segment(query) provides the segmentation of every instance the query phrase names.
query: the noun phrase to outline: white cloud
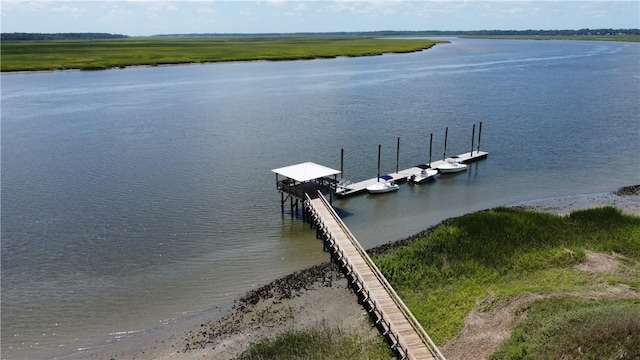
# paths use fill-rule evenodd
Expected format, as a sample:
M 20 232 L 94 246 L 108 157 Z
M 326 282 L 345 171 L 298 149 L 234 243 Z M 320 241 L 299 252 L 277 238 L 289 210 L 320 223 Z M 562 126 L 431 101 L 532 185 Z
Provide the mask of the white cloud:
M 285 6 L 290 2 L 286 0 L 268 0 L 264 2 L 267 4 L 267 5 L 281 7 L 281 6 Z
M 51 12 L 64 14 L 65 15 L 73 17 L 79 17 L 83 15 L 86 11 L 84 8 L 77 7 L 75 6 L 71 6 L 66 4 L 62 4 L 62 5 L 55 6 L 51 8 L 50 9 Z
M 2 31 L 50 32 L 99 31 L 138 35 L 189 32 L 287 32 L 310 31 L 369 31 L 381 29 L 400 30 L 423 30 L 540 29 L 616 27 L 623 28 L 638 28 L 639 1 L 635 0 L 610 1 L 600 0 L 527 1 L 521 0 L 415 0 L 262 0 L 240 1 L 206 0 L 39 0 L 1 0 Z
M 199 14 L 212 15 L 217 15 L 219 10 L 215 9 L 209 7 L 201 6 L 197 8 L 196 12 Z
M 303 3 L 295 3 L 295 6 L 291 9 L 286 12 L 285 15 L 290 16 L 294 16 L 300 13 L 302 13 L 306 11 L 307 10 L 307 6 Z

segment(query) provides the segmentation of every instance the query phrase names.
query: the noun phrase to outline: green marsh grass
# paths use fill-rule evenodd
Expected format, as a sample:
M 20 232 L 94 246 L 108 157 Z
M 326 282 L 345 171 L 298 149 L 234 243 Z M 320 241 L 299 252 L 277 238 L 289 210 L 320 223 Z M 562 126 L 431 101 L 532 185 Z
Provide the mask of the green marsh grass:
M 386 53 L 401 53 L 418 51 L 432 47 L 439 41 L 420 39 L 384 39 L 368 37 L 346 37 L 306 36 L 308 37 L 265 37 L 247 38 L 219 37 L 133 38 L 106 40 L 93 40 L 14 42 L 4 42 L 0 43 L 2 56 L 1 71 L 63 70 L 68 69 L 95 70 L 141 65 L 157 66 L 170 64 L 268 60 L 287 60 L 379 55 Z
M 499 303 L 523 293 L 548 293 L 586 290 L 600 282 L 622 283 L 635 288 L 639 287 L 640 270 L 637 265 L 640 258 L 640 218 L 622 215 L 616 208 L 605 208 L 575 212 L 566 217 L 509 208 L 502 208 L 470 214 L 447 222 L 438 228 L 429 236 L 385 256 L 374 258 L 376 263 L 435 342 L 441 345 L 457 336 L 463 328 L 465 315 L 480 301 L 491 294 L 495 295 L 494 303 Z M 631 274 L 615 274 L 596 278 L 586 273 L 575 270 L 574 266 L 586 260 L 585 250 L 617 253 L 629 260 Z
M 370 339 L 361 339 L 355 334 L 343 332 L 340 328 L 332 328 L 325 325 L 319 325 L 308 330 L 289 331 L 279 335 L 273 340 L 262 341 L 251 345 L 238 359 L 243 360 L 282 360 L 315 359 L 322 360 L 326 359 L 341 360 L 363 359 L 380 360 L 387 360 L 394 357 L 393 353 L 381 337 Z
M 528 319 L 516 326 L 511 337 L 494 354 L 492 359 L 638 359 L 640 346 L 640 300 L 595 300 L 577 295 L 582 291 L 601 289 L 603 285 L 623 284 L 637 291 L 640 287 L 640 218 L 624 215 L 616 208 L 606 207 L 575 212 L 565 217 L 511 208 L 502 208 L 470 214 L 446 221 L 425 237 L 385 255 L 373 257 L 376 263 L 435 342 L 440 345 L 459 336 L 464 324 L 464 317 L 479 303 L 482 311 L 492 311 L 513 298 L 526 293 L 555 294 L 555 296 L 524 305 Z M 358 344 L 351 334 L 321 328 L 303 332 L 289 332 L 275 339 L 252 346 L 242 359 L 317 359 L 332 358 L 377 359 L 388 358 L 390 353 L 380 348 L 385 342 Z M 609 253 L 615 252 L 625 267 L 615 273 L 597 276 L 576 270 L 575 265 L 586 261 L 586 250 Z M 360 347 L 360 351 L 354 353 L 354 347 Z

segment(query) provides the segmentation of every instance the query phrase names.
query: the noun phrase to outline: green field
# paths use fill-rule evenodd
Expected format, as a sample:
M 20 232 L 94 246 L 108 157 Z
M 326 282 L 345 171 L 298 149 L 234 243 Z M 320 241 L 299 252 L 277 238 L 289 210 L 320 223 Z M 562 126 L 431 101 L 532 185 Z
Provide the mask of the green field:
M 502 208 L 470 214 L 447 221 L 410 244 L 374 257 L 375 262 L 435 342 L 440 346 L 458 337 L 463 329 L 465 317 L 472 310 L 489 315 L 515 302 L 519 304 L 514 312 L 528 314 L 524 320 L 516 324 L 511 335 L 493 354 L 491 359 L 638 359 L 640 355 L 640 297 L 636 294 L 640 287 L 640 218 L 624 215 L 614 207 L 574 212 L 566 217 L 509 208 Z M 255 344 L 244 354 L 243 359 L 303 359 L 331 357 L 344 358 L 355 346 L 363 349 L 353 359 L 389 358 L 389 350 L 376 343 L 361 344 L 347 335 L 337 337 L 334 330 L 313 329 L 308 332 L 290 332 L 278 338 L 275 344 L 270 342 Z M 588 263 L 589 254 L 598 254 L 617 263 L 615 270 L 591 273 L 576 267 Z M 596 296 L 608 293 L 611 289 L 628 289 L 627 296 Z M 273 347 L 289 349 L 285 358 L 273 352 Z M 530 301 L 521 301 L 528 295 Z
M 97 70 L 142 65 L 153 66 L 171 64 L 269 60 L 285 60 L 365 56 L 378 55 L 386 53 L 402 53 L 418 51 L 432 47 L 437 41 L 421 39 L 385 39 L 369 37 L 355 37 L 339 36 L 333 37 L 308 36 L 304 37 L 183 37 L 168 38 L 160 37 L 103 40 L 68 40 L 21 42 L 1 42 L 1 72 L 19 71 L 62 70 L 70 69 Z

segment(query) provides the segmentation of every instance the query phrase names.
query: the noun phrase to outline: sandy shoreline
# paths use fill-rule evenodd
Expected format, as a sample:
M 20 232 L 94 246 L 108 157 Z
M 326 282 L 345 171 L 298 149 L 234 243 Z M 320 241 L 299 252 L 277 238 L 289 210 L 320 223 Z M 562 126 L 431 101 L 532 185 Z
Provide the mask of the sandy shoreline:
M 89 354 L 83 354 L 83 358 L 98 359 L 233 359 L 244 351 L 248 345 L 261 339 L 272 337 L 287 330 L 324 326 L 357 333 L 360 337 L 379 336 L 376 328 L 371 326 L 368 315 L 358 303 L 355 294 L 349 289 L 346 281 L 335 265 L 326 263 L 285 276 L 249 293 L 234 303 L 231 313 L 226 317 L 213 321 L 209 318 L 192 319 L 175 328 L 170 329 L 171 333 L 149 334 L 107 347 Z M 543 199 L 515 204 L 511 207 L 564 215 L 573 211 L 605 206 L 614 206 L 626 214 L 640 216 L 640 185 L 623 188 L 614 193 L 605 193 Z M 370 253 L 379 254 L 410 243 L 429 233 L 432 229 L 427 229 L 419 234 L 369 250 Z

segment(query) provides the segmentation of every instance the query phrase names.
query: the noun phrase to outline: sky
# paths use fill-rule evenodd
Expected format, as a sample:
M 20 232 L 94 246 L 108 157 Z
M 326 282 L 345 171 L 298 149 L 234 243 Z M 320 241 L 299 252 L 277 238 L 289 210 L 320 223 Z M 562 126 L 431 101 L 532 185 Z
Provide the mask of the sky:
M 532 1 L 518 0 L 468 0 L 464 1 L 446 0 L 304 0 L 298 1 L 280 0 L 240 1 L 198 0 L 194 1 L 100 0 L 71 1 L 59 0 L 31 1 L 23 0 L 0 0 L 1 32 L 27 32 L 50 33 L 73 32 L 98 32 L 136 36 L 145 36 L 161 34 L 214 33 L 278 33 L 401 30 L 541 30 L 613 28 L 640 28 L 640 0 L 604 0 L 536 0 Z

